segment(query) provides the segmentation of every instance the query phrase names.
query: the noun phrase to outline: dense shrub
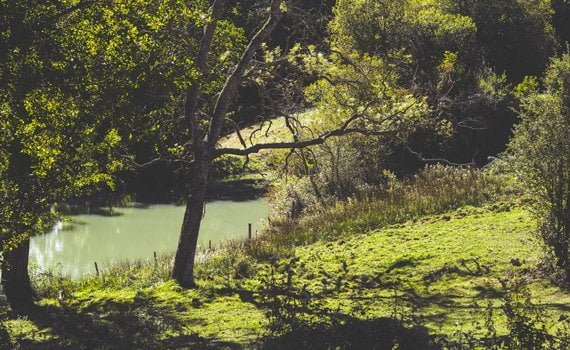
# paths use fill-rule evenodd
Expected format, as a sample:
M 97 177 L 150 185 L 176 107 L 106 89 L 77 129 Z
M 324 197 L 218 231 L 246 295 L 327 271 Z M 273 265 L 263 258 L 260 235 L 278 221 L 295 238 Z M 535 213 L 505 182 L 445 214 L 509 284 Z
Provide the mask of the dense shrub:
M 537 75 L 543 72 L 550 57 L 558 47 L 552 16 L 554 12 L 550 0 L 518 0 L 498 1 L 476 0 L 415 1 L 375 0 L 344 0 L 336 2 L 333 19 L 330 24 L 332 46 L 380 57 L 395 64 L 402 86 L 427 96 L 433 118 L 446 121 L 453 126 L 453 137 L 444 139 L 428 128 L 420 130 L 409 139 L 413 148 L 425 155 L 438 155 L 458 163 L 473 161 L 480 165 L 487 164 L 487 156 L 493 156 L 504 150 L 516 118 L 510 107 L 512 100 L 511 85 L 520 82 L 525 75 Z M 399 162 L 408 167 L 416 161 L 405 149 L 399 151 L 404 159 L 391 158 L 392 168 Z M 410 61 L 401 61 L 402 54 L 409 55 Z
M 521 100 L 519 111 L 521 122 L 515 129 L 513 138 L 510 145 L 514 165 L 529 192 L 535 197 L 534 208 L 542 223 L 541 235 L 545 243 L 554 253 L 557 266 L 565 271 L 566 280 L 570 282 L 570 261 L 569 257 L 570 235 L 570 53 L 560 58 L 554 59 L 546 74 L 543 82 L 545 91 L 538 91 L 535 80 L 529 79 L 518 87 Z
M 481 48 L 485 58 L 498 72 L 506 72 L 510 81 L 519 82 L 525 75 L 534 74 L 540 74 L 545 68 L 557 45 L 556 33 L 552 24 L 553 9 L 550 0 L 504 0 L 500 1 L 488 0 L 447 0 L 443 2 L 448 11 L 470 17 L 477 27 L 477 43 Z
M 273 217 L 286 217 L 290 219 L 296 219 L 306 212 L 318 207 L 334 206 L 337 201 L 345 201 L 350 198 L 363 198 L 380 192 L 394 176 L 391 172 L 385 170 L 385 159 L 381 154 L 386 149 L 379 140 L 372 140 L 359 137 L 351 137 L 345 142 L 332 142 L 321 146 L 311 151 L 310 156 L 318 158 L 309 169 L 298 164 L 296 168 L 289 168 L 290 175 L 281 183 L 275 185 L 270 198 L 271 198 Z

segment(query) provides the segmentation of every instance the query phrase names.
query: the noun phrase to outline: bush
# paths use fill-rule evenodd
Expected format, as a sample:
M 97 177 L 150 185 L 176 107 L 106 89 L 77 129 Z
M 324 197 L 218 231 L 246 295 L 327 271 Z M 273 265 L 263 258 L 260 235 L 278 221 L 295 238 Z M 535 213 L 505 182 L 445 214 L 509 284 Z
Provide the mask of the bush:
M 541 235 L 545 243 L 555 255 L 556 265 L 564 272 L 566 281 L 570 281 L 569 243 L 570 239 L 570 53 L 560 58 L 554 59 L 548 69 L 543 83 L 545 88 L 543 92 L 538 91 L 536 80 L 528 79 L 517 88 L 521 100 L 519 112 L 521 123 L 516 126 L 510 148 L 517 172 L 535 199 L 534 208 L 542 223 Z

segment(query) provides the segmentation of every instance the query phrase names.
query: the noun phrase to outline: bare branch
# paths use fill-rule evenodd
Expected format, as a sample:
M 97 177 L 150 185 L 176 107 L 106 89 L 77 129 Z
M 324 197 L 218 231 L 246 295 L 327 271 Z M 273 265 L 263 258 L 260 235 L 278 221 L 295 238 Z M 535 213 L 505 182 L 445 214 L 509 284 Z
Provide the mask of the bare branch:
M 161 164 L 183 163 L 187 165 L 189 165 L 193 164 L 193 160 L 188 160 L 180 158 L 176 158 L 166 157 L 161 155 L 144 163 L 138 163 L 132 159 L 128 158 L 136 168 L 141 169 L 149 168 L 156 165 Z
M 457 123 L 457 126 L 468 129 L 481 131 L 482 130 L 487 130 L 488 128 L 487 126 L 482 120 L 473 118 L 467 118 L 463 120 L 462 120 Z
M 323 144 L 328 138 L 342 136 L 350 134 L 359 134 L 367 136 L 382 136 L 395 135 L 398 130 L 375 131 L 362 128 L 350 128 L 341 128 L 328 132 L 310 140 L 287 142 L 260 143 L 244 149 L 226 148 L 219 149 L 214 152 L 214 157 L 218 157 L 222 155 L 228 154 L 244 156 L 262 151 L 260 150 L 273 149 L 299 149 L 316 145 Z
M 283 116 L 286 120 L 286 123 L 288 123 L 293 127 L 294 131 L 298 133 L 298 129 L 300 129 L 308 131 L 314 139 L 315 135 L 313 129 L 312 129 L 306 125 L 305 125 L 296 117 L 290 114 L 278 110 L 279 111 L 276 111 L 277 115 Z M 293 135 L 294 137 L 297 135 Z M 293 139 L 296 141 L 298 140 Z
M 247 146 L 247 145 L 242 135 L 239 127 L 235 121 L 230 118 L 226 118 L 226 121 L 231 124 L 242 146 L 242 147 L 246 148 Z
M 265 133 L 265 137 L 268 137 L 269 135 L 270 130 L 274 122 L 270 119 L 264 118 L 263 119 L 257 128 L 253 130 L 249 136 L 249 141 L 252 146 L 253 144 L 253 139 L 257 133 L 262 133 L 265 125 L 265 123 L 269 123 L 269 125 Z
M 136 166 L 135 167 L 139 169 L 143 169 L 151 167 L 158 164 L 162 164 L 169 163 L 171 159 L 162 157 L 163 156 L 159 156 L 159 157 L 152 159 L 149 161 L 142 163 L 138 163 L 132 159 L 132 163 Z

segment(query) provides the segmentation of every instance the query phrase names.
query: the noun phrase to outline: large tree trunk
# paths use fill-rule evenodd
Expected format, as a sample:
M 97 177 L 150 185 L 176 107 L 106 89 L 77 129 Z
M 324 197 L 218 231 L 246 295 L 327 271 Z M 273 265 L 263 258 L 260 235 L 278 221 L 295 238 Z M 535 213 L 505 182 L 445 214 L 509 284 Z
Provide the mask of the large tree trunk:
M 22 244 L 16 248 L 3 253 L 2 262 L 2 274 L 1 281 L 7 300 L 13 311 L 18 312 L 22 309 L 33 306 L 33 292 L 28 271 L 29 251 L 30 240 L 27 237 Z
M 209 117 L 209 128 L 206 134 L 202 129 L 204 116 L 197 113 L 201 86 L 199 81 L 190 87 L 186 94 L 185 109 L 185 118 L 191 127 L 193 164 L 191 169 L 189 194 L 176 255 L 174 263 L 173 276 L 182 287 L 190 288 L 195 286 L 193 275 L 195 254 L 197 245 L 199 231 L 204 209 L 209 172 L 213 157 L 219 156 L 215 151 L 216 144 L 220 137 L 231 101 L 236 97 L 238 87 L 242 80 L 244 73 L 250 65 L 256 53 L 261 45 L 274 29 L 283 15 L 282 6 L 283 0 L 272 0 L 268 19 L 258 32 L 253 36 L 234 69 L 228 76 L 224 85 L 217 97 L 214 109 Z M 208 58 L 217 22 L 220 18 L 225 7 L 226 0 L 214 0 L 211 10 L 211 20 L 205 27 L 196 63 L 199 70 L 204 76 L 208 73 Z
M 200 227 L 204 211 L 210 164 L 209 160 L 201 160 L 194 163 L 190 173 L 190 185 L 186 208 L 181 230 L 178 246 L 174 263 L 173 277 L 183 288 L 191 288 L 195 286 L 194 277 L 194 262 Z

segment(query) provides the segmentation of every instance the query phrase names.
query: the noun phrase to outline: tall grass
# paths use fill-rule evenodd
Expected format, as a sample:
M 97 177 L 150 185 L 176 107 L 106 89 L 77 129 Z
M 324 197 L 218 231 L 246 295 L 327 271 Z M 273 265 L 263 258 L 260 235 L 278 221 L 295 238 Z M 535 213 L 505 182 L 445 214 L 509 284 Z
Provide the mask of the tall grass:
M 277 246 L 290 246 L 294 244 L 309 244 L 321 239 L 334 239 L 346 234 L 357 234 L 433 214 L 442 214 L 466 205 L 477 206 L 500 199 L 516 191 L 516 187 L 508 182 L 504 176 L 492 175 L 478 169 L 462 167 L 449 167 L 438 165 L 427 167 L 414 177 L 405 181 L 393 181 L 387 185 L 386 189 L 371 197 L 338 202 L 332 207 L 317 207 L 298 220 L 289 220 L 285 218 L 273 219 L 262 238 Z
M 67 276 L 47 271 L 31 270 L 30 274 L 37 294 L 42 297 L 51 297 L 64 298 L 66 293 L 69 293 L 74 290 L 119 289 L 128 287 L 135 288 L 143 288 L 151 286 L 156 283 L 165 281 L 169 279 L 172 271 L 172 255 L 160 255 L 154 260 L 119 261 L 106 268 L 101 270 L 100 276 L 91 275 L 85 276 L 78 280 L 75 280 Z

